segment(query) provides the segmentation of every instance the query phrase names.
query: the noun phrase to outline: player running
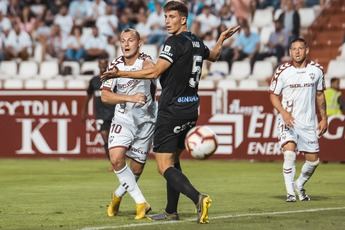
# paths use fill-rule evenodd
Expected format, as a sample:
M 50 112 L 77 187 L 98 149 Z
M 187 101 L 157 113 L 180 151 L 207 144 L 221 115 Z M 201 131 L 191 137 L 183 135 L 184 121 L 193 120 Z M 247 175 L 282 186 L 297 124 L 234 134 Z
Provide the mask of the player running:
M 202 40 L 187 30 L 187 25 L 188 9 L 185 4 L 175 1 L 168 1 L 164 7 L 166 28 L 171 35 L 166 41 L 160 54 L 158 61 L 153 67 L 138 71 L 125 71 L 118 69 L 114 69 L 103 74 L 102 78 L 115 77 L 127 77 L 137 79 L 152 79 L 160 77 L 160 81 L 162 88 L 162 93 L 160 97 L 158 114 L 154 137 L 154 150 L 159 172 L 165 179 L 167 183 L 167 205 L 165 209 L 165 213 L 151 216 L 152 220 L 169 219 L 179 219 L 177 208 L 180 192 L 192 200 L 197 209 L 197 223 L 204 224 L 209 222 L 208 211 L 211 204 L 211 200 L 210 196 L 201 193 L 194 187 L 186 176 L 182 172 L 179 159 L 180 154 L 184 148 L 184 140 L 187 133 L 191 128 L 195 126 L 198 116 L 199 99 L 198 94 L 198 84 L 201 74 L 203 60 L 207 59 L 211 61 L 217 60 L 220 54 L 223 42 L 237 31 L 240 27 L 229 28 L 222 33 L 213 49 L 209 50 L 204 44 Z
M 304 186 L 313 174 L 319 163 L 319 147 L 318 138 L 326 132 L 327 128 L 327 124 L 326 105 L 324 93 L 325 86 L 324 81 L 323 68 L 318 64 L 307 59 L 309 49 L 304 39 L 298 38 L 291 42 L 289 51 L 292 61 L 281 65 L 276 69 L 270 88 L 270 98 L 273 105 L 280 113 L 279 120 L 279 140 L 284 156 L 283 173 L 287 195 L 286 202 L 296 202 L 295 190 L 300 201 L 309 201 L 310 197 L 305 192 Z M 295 170 L 296 150 L 304 154 L 305 162 L 301 170 L 301 174 L 294 183 Z M 319 111 L 321 119 L 317 125 L 317 118 L 315 104 L 315 100 Z
M 102 85 L 102 101 L 109 104 L 116 104 L 114 115 L 110 129 L 108 145 L 109 145 L 110 159 L 113 165 L 115 173 L 119 180 L 120 185 L 112 195 L 112 199 L 108 207 L 107 212 L 108 216 L 115 216 L 118 212 L 121 199 L 127 191 L 134 200 L 136 204 L 136 214 L 135 219 L 140 219 L 144 218 L 147 212 L 151 210 L 150 206 L 146 201 L 136 181 L 138 180 L 143 170 L 149 150 L 151 146 L 156 116 L 156 106 L 154 101 L 155 87 L 155 82 L 151 80 L 137 80 L 121 78 L 106 80 Z M 120 38 L 121 48 L 123 55 L 111 62 L 108 67 L 108 71 L 116 68 L 125 71 L 133 71 L 147 68 L 153 65 L 150 57 L 139 51 L 141 44 L 140 35 L 135 29 L 126 29 L 121 33 Z M 130 159 L 130 168 L 126 163 L 126 155 Z

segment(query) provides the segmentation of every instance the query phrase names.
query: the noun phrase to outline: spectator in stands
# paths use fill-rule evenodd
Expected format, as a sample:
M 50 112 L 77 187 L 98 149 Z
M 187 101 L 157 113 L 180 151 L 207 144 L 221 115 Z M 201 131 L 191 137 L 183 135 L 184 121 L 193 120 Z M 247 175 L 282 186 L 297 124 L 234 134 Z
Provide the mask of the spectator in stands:
M 73 24 L 73 20 L 72 16 L 68 14 L 68 9 L 66 5 L 62 5 L 60 9 L 58 14 L 55 16 L 54 23 L 55 24 L 59 25 L 60 28 L 63 35 L 64 36 L 68 36 L 71 32 L 71 31 Z
M 74 2 L 73 0 L 69 6 L 69 15 L 71 15 L 75 21 L 74 20 L 74 24 L 78 25 L 82 25 L 87 24 L 87 20 L 88 21 L 90 16 L 90 12 L 91 2 L 87 0 L 75 0 Z
M 4 44 L 3 40 L 3 36 L 0 35 L 0 61 L 4 60 L 5 59 Z
M 61 64 L 63 57 L 63 47 L 65 36 L 64 38 L 62 34 L 59 25 L 53 24 L 51 27 L 50 33 L 48 37 L 44 37 L 41 39 L 42 45 L 43 55 L 42 53 L 43 60 L 46 60 L 50 58 L 57 58 Z
M 327 116 L 338 115 L 345 114 L 345 99 L 342 97 L 340 89 L 340 79 L 335 77 L 331 79 L 331 83 L 330 87 L 325 90 L 325 94 L 327 109 Z
M 118 20 L 117 16 L 113 13 L 113 9 L 111 5 L 107 5 L 105 10 L 105 14 L 97 18 L 96 23 L 96 25 L 98 29 L 101 36 L 104 36 L 108 38 L 108 42 L 111 44 L 115 44 L 116 40 L 117 40 L 116 33 L 118 26 Z
M 289 41 L 291 41 L 294 39 L 299 37 L 300 29 L 300 16 L 298 12 L 295 8 L 294 4 L 292 0 L 285 0 L 282 4 L 282 9 L 283 11 L 280 16 L 278 20 L 280 20 L 284 26 L 284 28 L 288 31 L 289 35 Z
M 82 28 L 79 26 L 73 26 L 70 35 L 67 37 L 66 42 L 64 46 L 66 47 L 66 50 L 64 55 L 65 59 L 73 61 L 79 61 L 85 58 L 85 50 L 83 46 L 82 37 Z
M 147 23 L 151 31 L 147 41 L 148 44 L 155 44 L 159 47 L 163 44 L 167 35 L 165 31 L 165 19 L 163 10 L 161 5 L 159 2 L 155 2 L 154 7 L 155 5 L 155 11 L 151 13 L 148 17 Z
M 12 24 L 9 18 L 5 16 L 7 15 L 5 14 L 1 11 L 0 12 L 0 33 L 6 37 L 7 37 L 12 27 Z
M 94 22 L 100 17 L 104 15 L 105 15 L 106 9 L 106 3 L 102 0 L 95 0 L 91 2 L 91 7 L 89 8 L 90 12 L 89 14 L 90 16 L 90 20 L 94 21 Z
M 256 8 L 259 9 L 264 9 L 271 6 L 276 10 L 277 9 L 280 7 L 280 0 L 258 0 L 257 3 Z
M 237 25 L 237 20 L 234 13 L 231 9 L 231 8 L 230 4 L 224 4 L 222 8 L 220 9 L 219 14 L 220 19 L 222 24 L 226 25 L 228 27 L 232 27 L 236 25 Z
M 250 7 L 252 7 L 252 3 L 251 2 L 255 0 L 231 0 L 231 5 L 233 13 L 234 12 L 237 19 L 241 18 L 247 21 L 251 21 L 251 16 L 253 9 Z
M 121 13 L 119 17 L 118 32 L 120 32 L 124 30 L 129 28 L 133 28 L 134 26 L 134 25 L 130 20 L 129 15 L 131 14 L 131 10 L 130 9 L 126 7 Z
M 137 19 L 138 23 L 135 25 L 135 29 L 137 30 L 140 35 L 141 39 L 143 43 L 147 43 L 147 40 L 150 35 L 151 31 L 151 30 L 148 24 L 147 23 L 147 16 L 146 12 L 144 8 L 141 8 L 141 9 L 137 15 Z
M 35 14 L 32 12 L 29 5 L 25 5 L 22 10 L 20 15 L 16 19 L 19 24 L 21 28 L 21 29 L 25 31 L 31 35 L 35 30 L 35 28 L 37 21 Z
M 92 34 L 84 38 L 84 47 L 86 51 L 85 60 L 95 60 L 101 58 L 107 58 L 108 55 L 106 51 L 107 41 L 105 37 L 100 35 L 99 34 L 97 26 L 93 25 L 95 26 L 92 26 Z
M 23 60 L 27 60 L 32 52 L 32 42 L 30 36 L 26 31 L 23 30 L 22 31 L 18 22 L 15 22 L 13 26 L 14 26 L 14 29 L 10 31 L 9 35 L 8 36 L 5 41 L 5 58 L 8 60 L 15 58 L 19 58 Z
M 273 31 L 270 35 L 268 43 L 266 45 L 268 49 L 268 51 L 261 53 L 257 54 L 256 60 L 262 60 L 267 57 L 273 56 L 277 57 L 278 63 L 280 63 L 282 58 L 285 54 L 285 52 L 288 48 L 289 36 L 288 32 L 284 29 L 282 22 L 278 20 L 277 20 L 273 23 L 275 23 L 275 31 Z
M 258 34 L 254 32 L 251 32 L 248 23 L 243 23 L 242 27 L 241 28 L 241 32 L 236 38 L 234 44 L 234 48 L 230 50 L 227 57 L 229 65 L 229 69 L 231 69 L 232 64 L 234 61 L 238 61 L 242 60 L 246 58 L 250 61 L 251 70 L 253 69 L 254 63 L 260 47 L 260 38 Z
M 1 14 L 6 15 L 8 7 L 8 1 L 0 1 L 0 13 L 3 13 Z
M 43 0 L 47 6 L 47 10 L 48 8 L 52 13 L 54 15 L 58 14 L 60 8 L 64 5 L 68 6 L 71 1 L 69 0 L 48 0 L 50 1 Z
M 207 5 L 205 5 L 203 9 L 201 14 L 196 17 L 195 20 L 199 22 L 201 26 L 200 29 L 201 34 L 204 35 L 209 32 L 213 33 L 214 32 L 216 31 L 221 22 L 220 19 L 213 14 L 211 12 L 211 7 Z
M 21 11 L 25 3 L 24 1 L 16 0 L 9 0 L 8 3 L 7 14 L 10 16 L 19 16 L 21 13 Z

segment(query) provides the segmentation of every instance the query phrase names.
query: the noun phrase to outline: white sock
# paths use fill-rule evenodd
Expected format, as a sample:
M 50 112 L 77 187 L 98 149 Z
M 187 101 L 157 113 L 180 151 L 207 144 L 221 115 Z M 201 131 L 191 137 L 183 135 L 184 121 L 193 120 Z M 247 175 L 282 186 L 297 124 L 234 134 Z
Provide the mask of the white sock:
M 127 192 L 125 188 L 121 185 L 119 185 L 117 189 L 114 191 L 114 195 L 118 197 L 123 197 L 126 193 Z M 134 174 L 136 182 L 137 180 L 138 182 L 138 180 L 140 176 Z
M 313 174 L 319 163 L 319 158 L 318 160 L 313 162 L 309 161 L 305 161 L 305 162 L 302 167 L 300 176 L 298 178 L 296 181 L 296 185 L 297 185 L 299 189 L 302 189 L 304 185 L 310 178 Z
M 136 181 L 135 177 L 130 168 L 126 165 L 124 168 L 118 171 L 114 171 L 118 178 L 121 186 L 127 191 L 134 200 L 136 204 L 138 204 L 146 202 L 146 201 L 141 191 L 136 182 Z
M 287 193 L 291 195 L 295 195 L 294 188 L 295 167 L 295 165 L 296 153 L 293 151 L 284 151 L 284 155 L 283 172 L 284 180 Z

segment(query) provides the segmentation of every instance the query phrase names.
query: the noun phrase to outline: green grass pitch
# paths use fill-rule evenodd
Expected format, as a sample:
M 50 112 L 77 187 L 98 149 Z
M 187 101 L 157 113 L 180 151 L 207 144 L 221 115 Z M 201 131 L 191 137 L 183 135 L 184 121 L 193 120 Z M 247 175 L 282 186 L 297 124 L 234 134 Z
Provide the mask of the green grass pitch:
M 200 191 L 208 193 L 213 200 L 209 215 L 210 223 L 206 225 L 195 224 L 195 209 L 191 201 L 182 196 L 179 204 L 180 222 L 151 222 L 147 220 L 134 221 L 135 203 L 127 194 L 121 205 L 119 216 L 110 218 L 106 216 L 106 207 L 110 199 L 111 192 L 118 184 L 114 174 L 108 171 L 108 163 L 104 160 L 22 160 L 2 159 L 0 163 L 0 229 L 23 229 L 27 230 L 46 229 L 92 229 L 96 230 L 107 229 L 162 229 L 166 230 L 175 229 L 215 229 L 251 229 L 255 230 L 268 229 L 304 229 L 320 230 L 339 229 L 345 229 L 345 165 L 337 163 L 321 164 L 313 177 L 306 186 L 307 193 L 311 195 L 312 201 L 306 202 L 286 203 L 282 175 L 281 162 L 259 163 L 251 163 L 246 161 L 186 160 L 182 162 L 183 171 L 187 174 L 191 181 Z M 153 208 L 153 213 L 161 212 L 165 204 L 165 182 L 158 174 L 154 160 L 150 160 L 147 164 L 139 184 L 146 198 Z M 302 166 L 300 161 L 297 170 Z

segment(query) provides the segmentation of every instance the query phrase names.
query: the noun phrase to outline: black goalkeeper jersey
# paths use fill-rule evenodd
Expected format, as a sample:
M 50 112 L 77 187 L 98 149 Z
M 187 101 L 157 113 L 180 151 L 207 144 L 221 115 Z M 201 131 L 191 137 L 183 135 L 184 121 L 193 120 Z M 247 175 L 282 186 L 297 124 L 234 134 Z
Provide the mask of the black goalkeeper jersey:
M 198 93 L 198 84 L 201 74 L 203 60 L 209 57 L 209 50 L 199 38 L 190 32 L 183 32 L 176 35 L 173 35 L 167 39 L 164 45 L 159 57 L 168 61 L 173 64 L 160 76 L 160 83 L 162 87 L 162 92 L 159 101 L 159 116 L 180 119 L 196 119 L 198 116 L 199 98 Z
M 114 110 L 115 106 L 113 105 L 109 105 L 102 103 L 101 98 L 101 93 L 100 88 L 102 83 L 99 76 L 95 76 L 89 81 L 89 85 L 87 90 L 87 94 L 89 95 L 93 95 L 94 105 L 94 110 L 96 119 L 109 120 L 111 121 L 114 115 Z

